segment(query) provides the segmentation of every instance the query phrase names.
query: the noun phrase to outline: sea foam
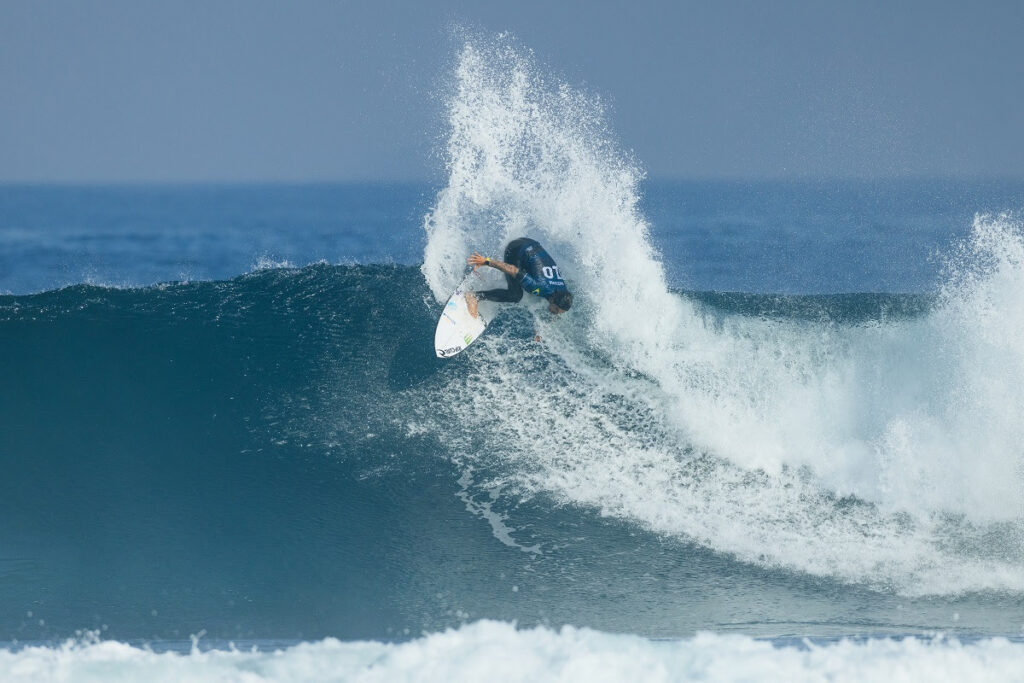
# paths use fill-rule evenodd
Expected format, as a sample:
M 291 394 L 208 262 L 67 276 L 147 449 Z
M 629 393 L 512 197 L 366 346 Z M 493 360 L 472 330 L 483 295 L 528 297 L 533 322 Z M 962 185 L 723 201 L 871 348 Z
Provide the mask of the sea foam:
M 115 683 L 119 681 L 217 681 L 221 683 L 364 681 L 584 681 L 588 683 L 631 680 L 656 681 L 703 680 L 728 681 L 971 681 L 1020 680 L 1024 644 L 997 637 L 967 644 L 941 638 L 876 639 L 778 645 L 744 636 L 703 633 L 686 640 L 654 641 L 637 636 L 609 634 L 583 628 L 517 630 L 512 623 L 481 621 L 398 644 L 369 641 L 349 642 L 328 639 L 271 651 L 218 650 L 162 653 L 114 641 L 64 644 L 58 647 L 36 646 L 0 651 L 0 678 L 6 681 L 55 681 Z

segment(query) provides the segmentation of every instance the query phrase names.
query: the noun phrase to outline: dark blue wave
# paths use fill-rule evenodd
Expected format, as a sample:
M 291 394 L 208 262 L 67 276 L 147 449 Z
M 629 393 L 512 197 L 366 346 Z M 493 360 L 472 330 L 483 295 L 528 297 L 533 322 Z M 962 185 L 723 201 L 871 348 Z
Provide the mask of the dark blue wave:
M 415 268 L 334 268 L 317 266 L 298 271 L 265 271 L 226 282 L 203 282 L 129 290 L 79 286 L 37 295 L 0 299 L 0 486 L 0 589 L 6 609 L 0 627 L 10 638 L 66 635 L 75 629 L 123 626 L 122 637 L 186 635 L 204 628 L 228 634 L 384 633 L 384 625 L 404 621 L 379 607 L 379 574 L 390 565 L 380 557 L 416 527 L 404 521 L 428 519 L 413 512 L 424 501 L 418 487 L 379 488 L 355 475 L 383 458 L 400 457 L 416 466 L 414 443 L 398 434 L 381 436 L 387 447 L 377 453 L 360 445 L 358 416 L 378 409 L 392 387 L 437 369 L 430 344 L 410 345 L 411 338 L 429 339 L 433 316 L 423 301 L 426 290 Z M 317 409 L 351 418 L 334 444 L 309 446 L 289 432 L 290 423 Z M 381 525 L 389 530 L 387 546 L 377 545 Z
M 430 392 L 474 364 L 472 352 L 446 362 L 434 358 L 430 342 L 437 310 L 417 268 L 398 266 L 319 267 L 262 271 L 221 282 L 181 283 L 130 290 L 77 286 L 30 296 L 0 297 L 0 634 L 6 640 L 65 637 L 80 628 L 103 629 L 110 638 L 179 639 L 204 629 L 213 638 L 404 638 L 476 618 L 516 619 L 521 623 L 569 623 L 662 636 L 684 635 L 698 628 L 730 628 L 722 619 L 733 613 L 746 631 L 835 633 L 914 627 L 899 621 L 898 598 L 742 565 L 709 551 L 639 530 L 623 522 L 538 499 L 504 502 L 521 546 L 543 543 L 539 554 L 497 542 L 492 526 L 466 504 L 481 493 L 467 490 L 448 436 L 409 429 L 409 412 L 429 409 Z M 703 305 L 724 314 L 862 319 L 884 309 L 914 316 L 928 304 L 914 298 L 868 295 L 826 300 L 694 294 Z M 946 602 L 915 611 L 924 626 L 946 618 Z M 829 621 L 840 605 L 847 614 L 869 614 L 860 625 Z M 488 334 L 528 335 L 512 317 Z M 772 594 L 789 594 L 796 608 L 764 599 Z M 979 609 L 980 620 L 1004 631 L 988 610 Z

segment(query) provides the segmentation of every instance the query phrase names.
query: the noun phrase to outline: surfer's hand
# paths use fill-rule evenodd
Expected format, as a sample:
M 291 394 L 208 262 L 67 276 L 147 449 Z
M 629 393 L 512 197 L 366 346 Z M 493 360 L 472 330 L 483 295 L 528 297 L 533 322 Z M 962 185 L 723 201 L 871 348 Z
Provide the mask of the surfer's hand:
M 487 259 L 478 253 L 474 251 L 473 255 L 467 259 L 467 263 L 475 267 L 473 268 L 475 269 L 486 264 Z

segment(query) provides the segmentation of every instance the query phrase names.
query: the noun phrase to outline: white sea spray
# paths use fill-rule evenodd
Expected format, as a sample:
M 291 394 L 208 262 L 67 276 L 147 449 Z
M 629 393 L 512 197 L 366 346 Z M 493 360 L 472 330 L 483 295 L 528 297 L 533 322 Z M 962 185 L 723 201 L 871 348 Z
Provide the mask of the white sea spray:
M 947 283 L 932 311 L 918 318 L 853 324 L 708 315 L 686 298 L 670 292 L 637 200 L 642 172 L 628 154 L 619 150 L 600 99 L 563 82 L 508 36 L 470 38 L 462 50 L 449 103 L 448 181 L 427 218 L 423 273 L 435 296 L 442 299 L 461 277 L 470 249 L 497 254 L 505 241 L 525 234 L 539 239 L 557 259 L 577 297 L 573 311 L 554 322 L 537 315 L 545 346 L 525 347 L 491 337 L 472 349 L 473 369 L 449 385 L 448 412 L 422 418 L 452 441 L 449 419 L 467 432 L 490 435 L 487 453 L 475 452 L 467 439 L 461 458 L 467 466 L 502 464 L 495 472 L 511 495 L 547 494 L 564 504 L 581 505 L 757 563 L 917 595 L 1024 589 L 1024 419 L 1024 274 L 1022 225 L 1011 216 L 979 216 L 970 239 L 951 255 Z

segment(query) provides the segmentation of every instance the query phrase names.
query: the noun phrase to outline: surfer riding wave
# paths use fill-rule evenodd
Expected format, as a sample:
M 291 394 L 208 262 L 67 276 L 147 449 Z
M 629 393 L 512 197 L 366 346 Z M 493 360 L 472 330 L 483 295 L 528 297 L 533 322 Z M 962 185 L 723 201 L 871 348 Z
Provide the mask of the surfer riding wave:
M 515 303 L 521 301 L 524 291 L 548 300 L 548 310 L 555 315 L 566 312 L 572 306 L 573 298 L 561 276 L 557 265 L 538 241 L 528 238 L 518 238 L 509 243 L 505 248 L 503 261 L 483 256 L 476 252 L 466 260 L 476 268 L 486 265 L 504 272 L 507 283 L 507 289 L 494 289 L 477 292 L 467 292 L 465 296 L 469 312 L 474 317 L 478 317 L 478 301 L 483 300 L 506 303 Z

